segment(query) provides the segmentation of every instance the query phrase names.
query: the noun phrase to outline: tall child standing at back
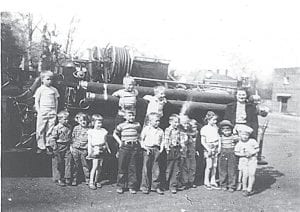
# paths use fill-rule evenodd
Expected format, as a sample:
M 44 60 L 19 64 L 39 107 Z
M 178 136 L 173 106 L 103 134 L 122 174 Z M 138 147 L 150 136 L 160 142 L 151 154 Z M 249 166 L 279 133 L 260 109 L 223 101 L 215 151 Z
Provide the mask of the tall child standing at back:
M 130 111 L 136 114 L 136 104 L 137 100 L 138 92 L 134 87 L 135 86 L 135 82 L 133 78 L 129 76 L 125 76 L 123 80 L 123 86 L 124 88 L 117 91 L 112 94 L 112 96 L 120 98 L 119 99 L 119 110 L 116 118 L 115 123 L 116 126 L 124 121 L 125 113 L 125 111 Z
M 206 115 L 205 120 L 208 124 L 202 127 L 200 132 L 201 136 L 201 142 L 204 148 L 204 156 L 206 160 L 206 166 L 205 171 L 204 184 L 205 188 L 211 190 L 212 188 L 216 189 L 220 189 L 219 188 L 216 182 L 216 173 L 218 154 L 220 151 L 220 140 L 218 132 L 218 128 L 216 124 L 217 122 L 217 116 L 214 112 L 210 111 L 208 111 Z
M 42 151 L 50 148 L 50 144 L 49 139 L 50 136 L 56 121 L 56 117 L 58 105 L 58 97 L 60 96 L 56 88 L 51 86 L 52 82 L 53 74 L 51 71 L 45 71 L 40 74 L 42 84 L 36 91 L 34 96 L 35 100 L 35 108 L 37 112 L 36 134 L 37 148 L 37 153 L 41 153 Z

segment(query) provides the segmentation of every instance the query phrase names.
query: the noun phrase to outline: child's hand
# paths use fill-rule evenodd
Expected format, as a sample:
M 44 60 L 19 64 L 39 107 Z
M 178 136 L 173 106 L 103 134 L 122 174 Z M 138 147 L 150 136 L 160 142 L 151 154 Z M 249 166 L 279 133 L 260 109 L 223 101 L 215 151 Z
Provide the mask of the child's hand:
M 117 154 L 115 155 L 117 159 L 118 157 L 119 159 L 119 151 L 115 153 Z
M 159 152 L 162 153 L 164 149 L 165 148 L 161 148 Z
M 200 156 L 200 155 L 199 151 L 196 151 L 196 156 Z
M 146 148 L 145 150 L 146 150 L 147 155 L 150 155 L 151 153 L 150 149 Z
M 107 148 L 108 153 L 111 154 L 111 152 L 110 148 Z

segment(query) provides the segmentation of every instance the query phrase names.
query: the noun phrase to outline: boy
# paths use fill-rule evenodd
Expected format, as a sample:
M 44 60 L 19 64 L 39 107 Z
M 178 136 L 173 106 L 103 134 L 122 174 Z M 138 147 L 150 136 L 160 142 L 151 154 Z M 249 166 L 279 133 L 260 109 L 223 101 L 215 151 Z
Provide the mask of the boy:
M 88 126 L 89 124 L 89 119 L 87 114 L 82 113 L 78 113 L 76 116 L 76 121 L 77 121 L 79 125 L 75 126 L 73 130 L 71 138 L 72 138 L 71 142 L 71 152 L 74 162 L 73 180 L 72 185 L 75 186 L 78 184 L 79 170 L 80 165 L 82 166 L 83 172 L 85 176 L 85 180 L 86 184 L 89 183 L 89 168 L 86 157 L 88 153 L 87 151 L 88 149 L 88 136 L 87 132 L 89 128 Z
M 227 120 L 220 121 L 219 128 L 220 139 L 221 143 L 220 147 L 219 166 L 219 180 L 221 188 L 222 188 L 225 192 L 228 188 L 229 192 L 234 192 L 236 185 L 236 168 L 237 163 L 236 158 L 234 151 L 234 148 L 236 144 L 236 140 L 237 140 L 233 135 L 233 126 L 231 122 Z
M 53 129 L 55 125 L 57 111 L 58 103 L 58 97 L 60 96 L 56 88 L 51 86 L 53 75 L 52 71 L 45 71 L 40 74 L 42 84 L 36 91 L 34 96 L 35 100 L 35 108 L 37 112 L 36 136 L 37 146 L 37 153 L 40 153 L 50 146 L 49 142 L 49 138 Z
M 124 77 L 123 82 L 124 89 L 121 89 L 113 93 L 112 96 L 120 98 L 119 99 L 119 110 L 116 118 L 115 123 L 116 126 L 124 121 L 125 111 L 130 111 L 136 114 L 136 103 L 137 99 L 136 99 L 138 95 L 138 91 L 134 88 L 135 84 L 135 82 L 133 78 L 129 76 L 125 76 L 127 77 Z
M 137 180 L 137 159 L 140 149 L 139 136 L 141 129 L 141 124 L 135 121 L 135 115 L 133 111 L 125 111 L 125 119 L 126 121 L 118 125 L 114 131 L 113 136 L 119 145 L 118 167 L 117 186 L 118 186 L 117 193 L 121 194 L 123 193 L 127 183 L 128 183 L 129 190 L 131 194 L 136 194 Z
M 65 186 L 70 183 L 71 173 L 71 164 L 70 143 L 70 135 L 71 131 L 68 126 L 68 121 L 69 113 L 66 111 L 61 111 L 58 115 L 58 124 L 54 127 L 51 135 L 49 139 L 50 140 L 50 144 L 53 150 L 57 168 L 59 175 L 58 185 L 61 186 Z
M 168 182 L 171 193 L 176 194 L 177 192 L 177 188 L 179 184 L 180 164 L 180 154 L 181 156 L 180 149 L 181 151 L 180 139 L 181 135 L 179 127 L 179 116 L 175 114 L 174 114 L 170 116 L 169 121 L 170 126 L 169 127 L 165 129 L 164 138 L 164 146 L 166 150 L 167 154 L 167 168 L 166 172 L 167 182 Z
M 153 112 L 158 114 L 160 119 L 163 115 L 163 108 L 167 101 L 165 97 L 165 87 L 161 86 L 158 86 L 154 88 L 154 96 L 148 95 L 146 95 L 142 98 L 149 102 L 147 109 L 146 116 Z
M 238 129 L 238 132 L 240 139 L 236 146 L 235 147 L 235 154 L 240 157 L 239 158 L 239 163 L 238 168 L 239 168 L 242 180 L 243 194 L 245 196 L 249 196 L 253 194 L 254 193 L 252 189 L 255 181 L 255 174 L 257 166 L 257 154 L 259 151 L 259 146 L 255 139 L 249 138 L 253 130 L 252 128 L 246 125 L 240 125 Z
M 142 131 L 141 136 L 141 146 L 144 150 L 143 155 L 143 164 L 142 175 L 141 190 L 144 194 L 148 194 L 151 186 L 151 190 L 155 191 L 159 194 L 164 194 L 160 187 L 159 176 L 160 172 L 158 159 L 160 154 L 163 150 L 162 142 L 164 133 L 163 130 L 158 127 L 160 122 L 159 119 L 159 114 L 155 113 L 150 113 L 147 117 L 149 121 L 149 125 L 145 127 Z

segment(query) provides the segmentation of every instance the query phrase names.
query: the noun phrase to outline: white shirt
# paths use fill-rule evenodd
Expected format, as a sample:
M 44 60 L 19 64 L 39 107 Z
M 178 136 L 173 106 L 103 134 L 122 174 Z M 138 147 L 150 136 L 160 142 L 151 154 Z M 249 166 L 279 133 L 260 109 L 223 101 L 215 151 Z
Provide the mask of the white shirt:
M 218 143 L 220 137 L 218 133 L 218 127 L 216 126 L 206 125 L 202 127 L 200 133 L 202 137 L 203 135 L 206 139 L 206 143 Z
M 147 111 L 146 115 L 147 115 L 153 112 L 156 113 L 158 113 L 160 116 L 161 118 L 163 115 L 163 108 L 164 106 L 167 102 L 168 101 L 164 98 L 163 100 L 159 100 L 157 97 L 149 95 L 146 95 L 142 98 L 144 99 L 148 101 L 149 101 L 148 108 L 147 106 Z
M 164 134 L 163 130 L 159 128 L 155 128 L 151 126 L 147 126 L 142 130 L 141 137 L 141 144 L 142 146 L 151 147 L 156 146 L 160 146 L 163 140 L 163 136 Z
M 237 102 L 236 111 L 236 123 L 243 124 L 247 123 L 246 122 L 246 117 L 247 117 L 245 104 L 240 104 L 242 103 Z
M 88 137 L 88 144 L 92 146 L 100 146 L 104 145 L 106 141 L 105 142 L 105 138 L 108 133 L 106 129 L 102 128 L 100 129 L 90 129 L 87 131 Z
M 39 107 L 41 111 L 48 109 L 56 109 L 56 102 L 58 97 L 60 96 L 56 88 L 49 86 L 41 85 L 36 91 L 34 97 L 35 99 L 39 99 Z

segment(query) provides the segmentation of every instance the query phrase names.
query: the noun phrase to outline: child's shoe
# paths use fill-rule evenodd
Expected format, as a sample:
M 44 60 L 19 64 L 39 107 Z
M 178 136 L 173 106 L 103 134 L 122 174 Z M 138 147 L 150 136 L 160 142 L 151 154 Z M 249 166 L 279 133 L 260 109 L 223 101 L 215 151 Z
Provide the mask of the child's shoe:
M 170 190 L 172 194 L 176 194 L 177 192 L 176 188 L 174 188 L 170 189 Z
M 216 190 L 220 190 L 220 187 L 216 184 L 211 184 L 211 188 Z
M 243 190 L 242 195 L 246 197 L 248 196 L 248 191 L 247 190 Z
M 132 189 L 129 189 L 129 192 L 132 194 L 136 194 L 137 193 L 136 190 Z
M 65 181 L 66 185 L 69 185 L 67 186 L 71 185 L 71 181 L 68 177 Z
M 124 190 L 123 192 L 123 188 L 118 188 L 117 191 L 118 194 L 123 194 Z
M 192 188 L 197 188 L 197 185 L 196 184 L 192 184 Z
M 228 191 L 232 193 L 235 191 L 233 188 L 229 188 Z
M 73 179 L 72 184 L 72 186 L 77 186 L 77 179 Z
M 146 188 L 142 188 L 141 190 L 143 194 L 149 194 L 149 190 Z
M 89 185 L 89 178 L 85 178 L 85 181 L 86 185 Z
M 58 180 L 58 185 L 62 187 L 65 187 L 66 185 L 64 181 L 60 180 Z
M 204 187 L 208 190 L 212 190 L 212 188 L 210 184 L 205 184 Z
M 165 193 L 159 188 L 157 188 L 156 191 L 158 194 L 163 195 Z
M 92 182 L 90 185 L 89 183 L 89 188 L 93 190 L 96 190 L 97 188 Z
M 227 191 L 229 189 L 225 186 L 224 186 L 220 188 L 224 191 Z
M 99 182 L 97 182 L 96 185 L 97 188 L 102 188 L 102 184 Z
M 242 190 L 242 183 L 238 183 L 237 186 L 236 190 L 238 191 Z

